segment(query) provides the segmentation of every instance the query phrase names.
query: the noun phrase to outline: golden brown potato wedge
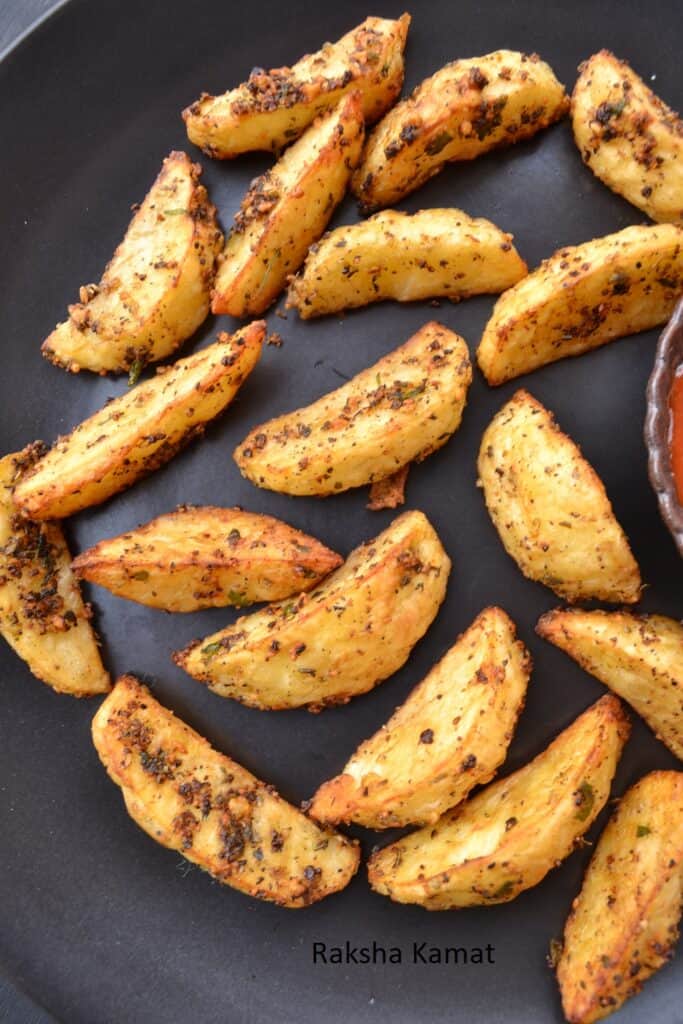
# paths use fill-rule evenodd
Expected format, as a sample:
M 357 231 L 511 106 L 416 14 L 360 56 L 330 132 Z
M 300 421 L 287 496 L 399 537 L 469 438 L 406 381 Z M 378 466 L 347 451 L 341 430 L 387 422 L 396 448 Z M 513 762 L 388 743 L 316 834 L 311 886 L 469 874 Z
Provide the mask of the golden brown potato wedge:
M 580 73 L 573 92 L 571 112 L 574 137 L 585 163 L 602 182 L 657 221 L 683 224 L 683 121 L 652 92 L 626 62 L 618 59 L 609 50 L 602 50 L 580 66 Z
M 386 509 L 394 509 L 405 504 L 405 490 L 410 466 L 408 462 L 407 464 L 389 475 L 372 483 L 369 494 L 369 499 L 366 507 L 372 511 L 378 511 Z
M 361 95 L 355 92 L 343 98 L 339 105 L 316 121 L 302 138 L 286 151 L 276 165 L 253 182 L 243 201 L 221 256 L 212 294 L 212 312 L 242 317 L 260 314 L 268 308 L 285 286 L 288 276 L 300 267 L 311 244 L 321 236 L 336 206 L 344 196 L 351 173 L 359 158 L 364 134 Z
M 683 774 L 670 771 L 655 771 L 644 777 L 625 794 L 599 841 L 565 928 L 563 948 L 556 968 L 566 1020 L 574 1024 L 590 1024 L 616 1011 L 628 999 L 639 992 L 644 982 L 672 958 L 677 937 L 683 898 Z
M 72 567 L 76 575 L 107 588 L 118 596 L 171 612 L 185 612 L 207 607 L 242 606 L 256 602 L 273 601 L 311 589 L 343 562 L 342 558 L 315 539 L 271 516 L 227 508 L 182 506 L 172 513 L 160 516 L 143 526 L 114 538 L 102 541 L 76 558 Z
M 331 830 L 321 828 L 231 758 L 213 749 L 209 742 L 163 707 L 137 679 L 129 675 L 121 677 L 94 717 L 91 730 L 95 747 L 111 779 L 122 788 L 126 807 L 133 820 L 156 841 L 175 850 L 225 884 L 246 894 L 291 908 L 305 907 L 345 887 L 358 868 L 359 852 L 356 843 Z
M 411 301 L 441 297 L 457 301 L 477 294 L 502 292 L 526 275 L 527 267 L 512 244 L 512 236 L 503 232 L 487 219 L 470 217 L 459 209 L 427 209 L 411 215 L 391 210 L 382 212 L 362 222 L 337 228 L 311 248 L 301 273 L 290 282 L 287 307 L 296 309 L 303 320 L 388 299 Z
M 258 487 L 295 495 L 328 495 L 383 479 L 412 460 L 421 460 L 445 444 L 460 424 L 472 375 L 467 347 L 464 340 L 444 326 L 432 321 L 423 326 L 411 339 L 342 386 L 311 405 L 276 418 L 254 428 L 233 453 L 242 474 Z
M 410 97 L 397 104 L 384 118 L 369 137 L 362 161 L 353 177 L 352 188 L 365 212 L 392 205 L 436 175 L 449 162 L 473 159 L 492 149 L 526 139 L 564 116 L 569 108 L 569 100 L 551 68 L 537 56 L 506 50 L 500 50 L 480 57 L 455 61 L 442 68 L 416 88 Z
M 260 357 L 266 326 L 263 321 L 250 324 L 231 336 L 222 332 L 215 343 L 176 363 L 163 373 L 141 384 L 110 402 L 57 442 L 20 481 L 14 492 L 14 501 L 19 511 L 34 519 L 63 518 L 80 510 L 104 501 L 164 464 L 188 442 L 202 433 L 206 424 L 224 411 Z
M 633 603 L 639 600 L 641 588 L 640 573 L 624 533 L 615 516 L 601 480 L 571 438 L 562 432 L 551 413 L 529 393 L 520 389 L 496 415 L 482 437 L 478 461 L 479 482 L 483 489 L 486 505 L 506 550 L 527 577 L 548 586 L 569 602 L 591 598 L 616 603 Z
M 668 321 L 683 286 L 683 228 L 668 224 L 630 226 L 619 232 L 575 246 L 561 249 L 499 298 L 483 334 L 477 353 L 479 365 L 489 384 L 496 385 L 564 357 L 579 355 L 617 338 L 646 330 Z
M 558 609 L 541 616 L 536 628 L 537 633 L 566 652 L 584 668 L 626 701 L 643 717 L 659 738 L 679 758 L 683 761 L 683 625 L 675 620 L 657 615 L 638 616 L 631 613 Z
M 362 98 L 362 112 L 367 124 L 375 122 L 389 109 L 400 94 L 404 72 L 403 52 L 411 19 L 407 13 L 397 20 L 370 17 L 333 44 L 326 43 L 318 53 L 305 56 L 292 67 L 275 68 L 267 72 L 259 68 L 253 70 L 247 82 L 220 96 L 204 94 L 182 113 L 189 139 L 214 158 L 232 158 L 242 153 L 257 150 L 276 151 L 298 138 L 317 116 L 337 103 L 351 91 L 359 90 Z
M 341 774 L 321 786 L 313 798 L 309 813 L 324 822 L 351 822 L 373 829 L 436 822 L 440 815 L 463 800 L 474 786 L 489 782 L 504 759 L 524 702 L 532 659 L 520 641 L 516 640 L 514 624 L 500 607 L 486 608 L 386 723 L 352 755 Z
M 369 877 L 372 888 L 400 903 L 414 903 L 435 910 L 508 902 L 543 879 L 547 873 L 571 853 L 580 837 L 588 830 L 608 798 L 614 772 L 629 731 L 628 720 L 618 699 L 607 694 L 572 723 L 535 759 L 515 773 L 488 786 L 475 797 L 446 813 L 435 825 L 429 825 L 380 850 L 369 860 Z
M 77 582 L 70 568 L 71 558 L 61 527 L 56 523 L 34 523 L 20 516 L 12 500 L 12 493 L 18 481 L 43 454 L 42 445 L 34 444 L 20 452 L 0 458 L 0 633 L 27 664 L 33 674 L 58 692 L 84 697 L 107 692 L 110 688 L 110 678 L 102 664 L 96 638 L 91 625 L 89 608 L 83 603 Z
M 208 313 L 215 261 L 222 247 L 223 237 L 216 223 L 216 212 L 199 180 L 201 168 L 182 152 L 173 152 L 164 160 L 160 174 L 130 223 L 126 235 L 105 270 L 99 285 L 89 284 L 80 288 L 80 301 L 69 307 L 69 319 L 58 325 L 43 343 L 42 352 L 50 361 L 72 371 L 85 369 L 100 373 L 133 370 L 137 375 L 144 365 L 167 357 L 202 324 Z
M 341 567 L 311 593 L 277 603 L 242 618 L 220 632 L 192 644 L 174 655 L 175 663 L 220 695 L 236 699 L 249 706 L 274 710 L 305 706 L 314 712 L 329 704 L 343 703 L 367 691 L 399 669 L 432 622 L 444 597 L 451 563 L 431 525 L 421 512 L 402 513 L 380 536 L 356 549 Z

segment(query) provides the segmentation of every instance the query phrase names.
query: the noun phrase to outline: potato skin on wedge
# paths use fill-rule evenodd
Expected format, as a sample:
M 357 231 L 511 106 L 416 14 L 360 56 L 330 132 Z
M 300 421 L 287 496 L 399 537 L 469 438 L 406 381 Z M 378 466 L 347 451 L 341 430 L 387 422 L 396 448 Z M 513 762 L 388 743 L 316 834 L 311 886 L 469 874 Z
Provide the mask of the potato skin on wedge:
M 441 297 L 457 301 L 476 294 L 502 292 L 526 275 L 527 267 L 512 244 L 512 236 L 503 232 L 487 219 L 470 217 L 461 210 L 436 208 L 409 214 L 390 210 L 382 212 L 362 222 L 337 228 L 311 248 L 301 273 L 290 282 L 287 307 L 296 309 L 303 320 L 387 299 L 410 301 Z
M 103 501 L 134 483 L 168 461 L 184 446 L 202 433 L 206 424 L 224 411 L 259 359 L 265 334 L 265 322 L 251 323 L 231 336 L 222 333 L 215 343 L 174 364 L 163 373 L 116 398 L 60 439 L 17 485 L 13 495 L 17 508 L 32 519 L 62 518 Z
M 242 606 L 256 602 L 272 601 L 311 589 L 343 562 L 342 558 L 315 539 L 273 517 L 232 508 L 180 506 L 176 511 L 156 518 L 142 527 L 99 543 L 76 558 L 72 567 L 76 575 L 106 588 L 118 596 L 170 612 L 186 612 L 208 607 Z
M 559 250 L 499 298 L 483 334 L 477 353 L 478 363 L 489 384 L 496 385 L 565 357 L 579 355 L 615 339 L 650 329 L 669 320 L 683 285 L 683 228 L 671 224 L 630 226 L 617 233 Z
M 637 615 L 622 611 L 611 612 L 558 609 L 547 613 L 540 618 L 536 628 L 538 634 L 564 651 L 626 702 L 642 716 L 658 737 L 679 759 L 683 760 L 683 624 L 661 615 Z
M 312 592 L 295 599 L 283 600 L 242 618 L 224 630 L 192 644 L 173 656 L 177 665 L 221 696 L 231 697 L 251 707 L 275 710 L 306 706 L 313 712 L 331 704 L 345 703 L 353 697 L 366 692 L 399 669 L 432 622 L 444 597 L 451 563 L 431 525 L 421 512 L 413 511 L 398 516 L 382 534 L 354 550 L 345 563 Z
M 429 825 L 385 847 L 370 858 L 368 869 L 371 888 L 400 903 L 418 903 L 430 911 L 508 902 L 543 879 L 547 873 L 571 853 L 578 839 L 588 830 L 608 798 L 613 774 L 631 727 L 618 699 L 608 694 L 582 714 L 530 763 L 504 779 L 494 782 L 470 800 L 447 812 L 435 825 Z
M 514 624 L 502 609 L 495 607 L 485 609 L 376 734 L 364 742 L 352 756 L 341 774 L 321 786 L 312 799 L 310 814 L 322 822 L 351 822 L 370 828 L 384 828 L 436 822 L 440 815 L 463 800 L 474 786 L 489 782 L 504 759 L 524 700 L 531 667 L 530 654 L 516 637 Z
M 12 499 L 12 492 L 20 479 L 42 455 L 45 448 L 38 442 L 20 451 L 0 459 L 0 632 L 35 676 L 58 692 L 83 697 L 104 693 L 110 689 L 110 678 L 102 663 L 96 637 L 90 622 L 90 610 L 83 602 L 77 582 L 70 568 L 71 557 L 59 523 L 35 523 L 18 514 Z
M 445 444 L 460 424 L 472 375 L 467 345 L 461 337 L 434 321 L 427 323 L 403 345 L 311 405 L 276 418 L 254 428 L 234 451 L 234 458 L 243 476 L 259 487 L 287 494 L 324 496 L 383 479 L 414 460 L 421 460 Z
M 105 270 L 99 285 L 84 285 L 80 290 L 80 301 L 69 307 L 69 319 L 58 325 L 43 343 L 42 353 L 55 364 L 75 372 L 84 369 L 99 373 L 128 371 L 165 358 L 194 333 L 208 315 L 215 262 L 224 241 L 216 221 L 216 211 L 199 179 L 202 169 L 183 152 L 172 152 L 164 161 L 158 177 L 130 223 L 125 236 Z
M 289 908 L 305 907 L 345 887 L 357 870 L 359 855 L 357 844 L 333 831 L 317 825 L 235 761 L 212 748 L 209 742 L 163 707 L 138 680 L 129 675 L 121 677 L 94 717 L 91 737 L 110 778 L 122 788 L 126 809 L 135 822 L 157 842 L 178 852 L 218 880 L 246 894 Z
M 479 479 L 488 511 L 508 554 L 514 559 L 525 576 L 547 586 L 569 602 L 592 598 L 615 603 L 633 603 L 640 599 L 641 575 L 624 533 L 615 516 L 603 484 L 572 439 L 562 432 L 551 413 L 528 392 L 520 390 L 501 408 L 483 435 L 478 458 Z
M 683 120 L 653 93 L 625 61 L 619 60 L 609 50 L 602 50 L 583 63 L 572 96 L 571 116 L 575 140 L 585 163 L 601 181 L 656 221 L 683 224 Z
M 673 957 L 683 901 L 683 773 L 657 770 L 645 776 L 624 795 L 600 839 L 565 927 L 563 949 L 556 969 L 565 1017 L 572 1024 L 590 1024 L 615 1012 L 628 999 L 639 992 L 643 983 Z
M 347 94 L 358 89 L 362 98 L 362 113 L 367 124 L 373 123 L 389 109 L 400 94 L 404 73 L 403 52 L 411 19 L 407 13 L 397 20 L 369 17 L 333 44 L 327 43 L 316 53 L 305 56 L 294 65 L 270 70 L 254 69 L 247 82 L 220 96 L 204 94 L 182 113 L 189 139 L 212 157 L 226 159 L 254 150 L 277 151 L 297 139 L 318 115 L 336 104 Z
M 425 183 L 449 162 L 473 159 L 493 149 L 526 139 L 564 116 L 569 107 L 569 100 L 551 68 L 535 54 L 530 55 L 508 50 L 501 50 L 481 56 L 449 63 L 419 85 L 408 98 L 403 100 L 392 109 L 369 136 L 362 161 L 353 177 L 352 188 L 365 212 L 392 205 Z
M 212 311 L 216 314 L 226 313 L 236 317 L 259 315 L 268 308 L 285 286 L 288 276 L 300 267 L 311 244 L 321 236 L 335 208 L 344 196 L 351 173 L 359 158 L 364 134 L 361 95 L 355 92 L 343 98 L 337 107 L 320 117 L 299 140 L 283 154 L 278 163 L 253 182 L 243 201 L 221 256 L 212 294 Z

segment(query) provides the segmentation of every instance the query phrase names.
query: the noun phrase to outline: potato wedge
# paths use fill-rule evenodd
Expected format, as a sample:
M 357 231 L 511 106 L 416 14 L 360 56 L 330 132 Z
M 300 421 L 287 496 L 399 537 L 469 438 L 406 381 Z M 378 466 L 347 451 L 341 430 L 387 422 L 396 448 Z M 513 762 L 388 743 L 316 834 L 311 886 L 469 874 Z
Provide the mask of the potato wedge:
M 122 788 L 126 807 L 133 820 L 157 842 L 180 853 L 219 881 L 247 894 L 291 909 L 307 906 L 345 887 L 357 870 L 359 855 L 357 843 L 317 825 L 235 761 L 212 748 L 209 742 L 163 707 L 137 679 L 129 675 L 121 677 L 92 720 L 93 743 L 111 779 Z
M 601 480 L 571 438 L 562 432 L 551 413 L 527 392 L 520 389 L 496 415 L 483 435 L 478 458 L 479 483 L 483 488 L 486 505 L 507 553 L 514 559 L 525 576 L 547 586 L 569 602 L 590 598 L 617 603 L 633 603 L 640 599 L 641 575 L 624 533 L 615 516 Z
M 268 308 L 285 286 L 288 276 L 300 267 L 311 244 L 321 236 L 335 208 L 344 196 L 351 173 L 359 158 L 364 134 L 361 96 L 355 92 L 343 98 L 339 105 L 316 121 L 302 138 L 286 151 L 276 165 L 253 182 L 243 201 L 221 256 L 212 294 L 212 313 L 243 317 L 260 314 Z
M 421 83 L 412 94 L 394 107 L 369 136 L 362 161 L 353 177 L 352 188 L 365 212 L 392 205 L 425 183 L 449 162 L 473 159 L 492 149 L 526 139 L 564 116 L 569 108 L 569 99 L 550 67 L 537 56 L 506 50 L 500 50 L 483 56 L 451 62 Z
M 683 224 L 683 121 L 653 93 L 625 61 L 619 60 L 609 50 L 602 50 L 583 63 L 572 96 L 571 114 L 574 137 L 585 163 L 601 181 L 656 221 Z
M 201 168 L 182 152 L 172 152 L 164 161 L 156 181 L 132 219 L 125 236 L 105 270 L 99 285 L 89 284 L 80 288 L 80 301 L 69 307 L 69 319 L 58 325 L 42 344 L 42 352 L 51 362 L 74 372 L 84 369 L 99 373 L 128 371 L 165 358 L 194 333 L 208 314 L 215 262 L 224 241 L 216 221 L 216 211 L 199 182 Z
M 679 759 L 683 760 L 683 624 L 660 615 L 637 615 L 621 611 L 613 612 L 558 609 L 547 613 L 540 618 L 536 628 L 538 634 L 563 650 L 625 701 L 642 716 L 658 737 Z
M 672 959 L 683 902 L 683 774 L 671 771 L 654 771 L 640 780 L 626 793 L 600 839 L 565 928 L 563 949 L 556 969 L 566 1019 L 573 1024 L 590 1024 L 616 1011 L 628 999 L 640 991 L 643 982 Z
M 336 228 L 311 248 L 301 273 L 290 282 L 286 307 L 296 309 L 303 320 L 384 300 L 411 301 L 442 297 L 457 301 L 476 294 L 502 292 L 526 275 L 527 267 L 512 244 L 512 236 L 503 232 L 488 220 L 470 217 L 458 209 L 429 209 L 413 214 L 387 210 L 363 222 Z
M 429 825 L 385 847 L 370 858 L 368 869 L 372 888 L 398 902 L 420 904 L 430 911 L 508 902 L 543 879 L 547 873 L 571 853 L 579 838 L 588 830 L 608 798 L 613 775 L 630 727 L 619 700 L 608 694 L 582 714 L 537 757 L 515 773 L 488 786 L 475 797 L 446 813 L 435 825 Z
M 173 656 L 177 665 L 221 696 L 232 697 L 251 707 L 274 710 L 305 706 L 314 712 L 329 704 L 343 703 L 367 691 L 399 669 L 432 622 L 444 597 L 451 563 L 431 525 L 421 512 L 414 511 L 401 514 L 375 539 L 357 548 L 340 568 L 311 593 L 277 603 L 242 618 L 220 632 L 192 644 Z
M 565 357 L 579 355 L 615 339 L 650 329 L 669 320 L 683 285 L 683 228 L 668 224 L 630 226 L 617 233 L 558 251 L 499 298 L 484 331 L 477 353 L 478 363 L 489 384 L 496 385 Z
M 532 659 L 521 642 L 516 640 L 514 624 L 499 607 L 486 608 L 379 731 L 354 752 L 341 774 L 322 785 L 314 796 L 309 810 L 313 817 L 323 822 L 350 822 L 374 829 L 436 822 L 440 815 L 463 800 L 474 786 L 489 782 L 504 759 L 524 702 Z
M 99 543 L 75 558 L 72 567 L 76 575 L 106 588 L 118 596 L 170 612 L 186 612 L 208 607 L 243 606 L 251 603 L 276 600 L 311 589 L 343 562 L 342 558 L 315 539 L 271 516 L 227 508 L 182 506 L 174 512 L 160 516 L 138 529 Z
M 59 523 L 34 523 L 21 516 L 14 507 L 12 493 L 18 481 L 43 454 L 42 446 L 38 443 L 0 459 L 0 632 L 35 676 L 58 692 L 84 697 L 107 692 L 110 688 L 109 675 L 103 667 L 96 638 L 90 622 L 89 608 L 83 603 L 78 585 L 70 568 L 71 557 Z
M 215 343 L 176 363 L 162 374 L 141 384 L 110 402 L 55 443 L 54 447 L 21 479 L 14 492 L 14 503 L 21 512 L 35 520 L 61 518 L 104 501 L 164 464 L 191 440 L 201 434 L 206 424 L 224 411 L 260 357 L 266 326 L 261 320 L 246 326 L 231 336 L 221 333 Z
M 342 386 L 311 405 L 276 418 L 254 428 L 234 451 L 234 458 L 243 476 L 259 487 L 294 495 L 328 495 L 383 479 L 412 460 L 421 460 L 445 444 L 460 424 L 472 375 L 466 342 L 447 328 L 433 321 L 426 324 L 404 344 Z
M 408 13 L 396 20 L 370 17 L 333 44 L 326 43 L 318 53 L 305 56 L 292 67 L 277 68 L 267 72 L 259 68 L 253 70 L 247 82 L 220 96 L 203 95 L 182 113 L 189 139 L 210 156 L 224 159 L 255 150 L 277 151 L 299 137 L 317 116 L 337 103 L 351 91 L 360 90 L 363 115 L 367 124 L 375 122 L 389 109 L 400 94 L 404 72 L 403 52 L 411 19 Z

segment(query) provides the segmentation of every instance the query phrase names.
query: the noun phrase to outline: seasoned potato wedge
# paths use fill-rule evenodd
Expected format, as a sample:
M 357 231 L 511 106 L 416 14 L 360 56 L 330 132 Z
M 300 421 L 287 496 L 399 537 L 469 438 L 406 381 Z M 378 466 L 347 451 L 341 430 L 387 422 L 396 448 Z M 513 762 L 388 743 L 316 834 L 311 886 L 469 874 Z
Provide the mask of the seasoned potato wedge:
M 683 228 L 668 224 L 630 226 L 619 232 L 572 247 L 562 248 L 499 298 L 483 334 L 477 353 L 479 365 L 489 384 L 496 385 L 564 357 L 579 355 L 617 338 L 650 329 L 669 320 L 683 285 Z
M 393 204 L 422 185 L 450 162 L 473 159 L 492 149 L 526 139 L 565 115 L 569 107 L 569 100 L 551 68 L 537 56 L 506 50 L 500 50 L 483 56 L 455 61 L 442 68 L 416 88 L 410 97 L 397 104 L 384 118 L 369 137 L 362 161 L 353 177 L 352 188 L 365 212 Z
M 557 609 L 542 616 L 536 627 L 537 633 L 566 652 L 584 668 L 626 701 L 643 717 L 659 738 L 679 758 L 683 761 L 683 625 L 675 620 L 659 615 L 638 616 L 627 612 L 568 610 Z
M 95 747 L 111 779 L 122 788 L 126 807 L 133 820 L 157 842 L 176 850 L 221 882 L 252 896 L 294 909 L 308 905 L 345 887 L 357 869 L 359 857 L 358 845 L 333 831 L 321 828 L 231 758 L 213 749 L 209 742 L 163 707 L 137 679 L 129 675 L 121 677 L 94 717 L 91 730 Z
M 313 798 L 310 813 L 319 820 L 329 822 L 353 822 L 372 829 L 434 822 L 448 809 L 460 803 L 474 786 L 489 782 L 504 759 L 524 700 L 531 667 L 530 655 L 515 637 L 515 626 L 502 609 L 493 607 L 485 609 L 388 721 L 374 736 L 360 745 L 339 776 L 323 784 Z
M 80 288 L 80 301 L 69 307 L 69 319 L 58 325 L 43 343 L 42 352 L 50 361 L 72 371 L 85 369 L 100 373 L 141 369 L 144 365 L 167 357 L 200 326 L 208 314 L 215 262 L 224 241 L 216 221 L 216 212 L 199 180 L 201 168 L 181 152 L 172 152 L 164 161 L 159 176 L 132 219 L 125 236 L 105 270 L 99 285 L 89 284 Z
M 634 603 L 639 599 L 641 588 L 640 573 L 624 533 L 617 520 L 600 478 L 582 455 L 577 445 L 560 429 L 551 413 L 528 392 L 519 390 L 497 414 L 483 435 L 478 460 L 479 480 L 489 512 L 505 548 L 527 578 L 543 583 L 569 602 L 591 598 L 617 603 Z
M 72 567 L 78 576 L 105 587 L 118 596 L 172 612 L 185 612 L 207 607 L 237 606 L 279 599 L 311 589 L 342 563 L 342 558 L 313 538 L 270 516 L 227 508 L 183 506 L 123 535 L 102 541 L 76 558 Z
M 411 215 L 391 210 L 382 212 L 363 222 L 337 228 L 312 247 L 300 275 L 291 280 L 286 307 L 296 309 L 303 320 L 387 299 L 410 301 L 441 297 L 457 301 L 476 294 L 502 292 L 527 274 L 527 267 L 512 244 L 512 236 L 503 232 L 488 220 L 470 217 L 458 209 L 427 209 Z
M 259 68 L 253 70 L 247 82 L 220 96 L 203 95 L 182 113 L 189 139 L 214 158 L 231 158 L 245 152 L 257 150 L 276 151 L 298 138 L 318 115 L 336 104 L 351 91 L 359 90 L 362 98 L 362 113 L 368 125 L 378 120 L 400 95 L 404 72 L 403 52 L 411 19 L 407 13 L 397 20 L 370 17 L 333 44 L 326 43 L 318 53 L 305 56 L 292 67 L 277 68 L 267 72 Z
M 369 862 L 369 883 L 377 891 L 400 903 L 416 903 L 433 910 L 508 902 L 540 882 L 548 872 L 571 853 L 578 839 L 588 830 L 608 798 L 614 772 L 629 731 L 629 723 L 618 699 L 607 694 L 572 723 L 535 759 L 515 773 L 488 786 L 475 797 L 446 813 L 435 825 L 429 825 L 393 843 L 373 855 Z
M 242 317 L 261 314 L 271 304 L 285 286 L 288 276 L 300 267 L 311 244 L 321 236 L 336 206 L 344 196 L 351 173 L 359 158 L 364 134 L 361 96 L 355 92 L 345 96 L 337 106 L 314 123 L 301 139 L 286 151 L 276 165 L 253 182 L 242 203 L 220 259 L 212 296 L 212 312 Z
M 583 64 L 572 95 L 571 115 L 575 140 L 584 161 L 602 182 L 657 221 L 683 223 L 683 121 L 653 93 L 625 61 L 618 60 L 609 50 L 602 50 Z
M 563 949 L 556 969 L 566 1018 L 572 1024 L 590 1024 L 609 1015 L 640 990 L 644 981 L 668 962 L 674 953 L 683 899 L 683 774 L 670 771 L 655 771 L 644 777 L 625 794 L 599 841 L 565 928 Z
M 90 619 L 89 609 L 83 603 L 78 585 L 70 568 L 71 558 L 60 526 L 56 523 L 34 523 L 19 515 L 12 501 L 12 492 L 24 473 L 42 456 L 41 444 L 33 444 L 20 452 L 0 458 L 0 633 L 27 664 L 33 674 L 57 691 L 79 697 L 104 693 L 110 689 L 109 675 L 104 669 Z
M 305 706 L 314 712 L 329 704 L 344 703 L 367 691 L 399 669 L 432 622 L 444 597 L 451 563 L 430 523 L 420 511 L 402 513 L 380 536 L 356 549 L 342 566 L 311 593 L 292 600 L 284 600 L 242 618 L 224 630 L 194 643 L 173 657 L 179 666 L 220 695 L 231 697 L 253 707 L 274 710 Z
M 265 332 L 265 322 L 254 322 L 230 336 L 222 332 L 215 343 L 176 363 L 165 372 L 116 398 L 56 442 L 53 447 L 19 482 L 14 492 L 14 501 L 19 510 L 34 520 L 61 518 L 104 501 L 165 463 L 187 443 L 202 433 L 204 426 L 226 408 L 259 359 Z
M 295 495 L 328 495 L 382 479 L 413 460 L 421 460 L 445 444 L 460 423 L 472 374 L 466 343 L 456 334 L 436 322 L 427 323 L 403 345 L 314 404 L 256 426 L 233 453 L 242 474 L 259 487 Z

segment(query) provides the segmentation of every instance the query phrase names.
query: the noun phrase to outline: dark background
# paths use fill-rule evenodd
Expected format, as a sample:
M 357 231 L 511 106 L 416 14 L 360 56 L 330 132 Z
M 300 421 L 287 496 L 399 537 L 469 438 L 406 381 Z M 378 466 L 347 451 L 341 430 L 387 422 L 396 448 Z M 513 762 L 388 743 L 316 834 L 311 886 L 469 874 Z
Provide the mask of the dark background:
M 393 903 L 369 891 L 363 867 L 349 889 L 303 912 L 282 911 L 224 888 L 145 836 L 128 818 L 91 745 L 88 726 L 97 703 L 58 696 L 33 678 L 5 644 L 0 650 L 3 702 L 0 721 L 0 960 L 7 978 L 0 1018 L 15 1022 L 58 1020 L 73 1024 L 327 1022 L 412 1024 L 436 1018 L 470 1024 L 561 1022 L 556 984 L 544 961 L 550 939 L 559 935 L 591 851 L 581 849 L 537 887 L 505 906 L 435 914 Z M 0 116 L 5 135 L 0 180 L 2 198 L 0 440 L 3 453 L 39 437 L 49 442 L 126 388 L 125 381 L 66 375 L 41 359 L 39 346 L 84 282 L 96 280 L 169 149 L 189 147 L 205 167 L 204 179 L 227 227 L 248 182 L 270 164 L 265 155 L 214 164 L 188 145 L 178 112 L 204 89 L 218 93 L 245 78 L 253 65 L 280 66 L 340 35 L 370 14 L 399 16 L 401 3 L 354 1 L 336 7 L 299 0 L 253 4 L 70 0 L 0 64 Z M 443 450 L 410 472 L 406 507 L 423 509 L 438 530 L 454 564 L 446 603 L 406 667 L 367 696 L 321 714 L 255 712 L 213 695 L 172 665 L 170 651 L 233 620 L 230 610 L 169 617 L 91 589 L 109 668 L 141 674 L 158 697 L 219 746 L 298 803 L 340 768 L 357 743 L 375 730 L 486 604 L 499 603 L 512 615 L 536 662 L 527 702 L 503 772 L 522 766 L 604 691 L 602 686 L 532 632 L 539 614 L 558 604 L 551 591 L 524 580 L 499 543 L 476 486 L 475 459 L 482 431 L 502 403 L 522 384 L 553 410 L 602 477 L 648 584 L 641 608 L 682 617 L 681 564 L 649 489 L 642 435 L 644 397 L 657 331 L 552 366 L 493 391 L 476 373 L 462 427 Z M 395 347 L 432 316 L 464 335 L 473 353 L 494 300 L 480 297 L 459 305 L 380 305 L 342 317 L 304 323 L 267 317 L 286 343 L 268 350 L 233 406 L 202 442 L 129 491 L 69 522 L 68 535 L 76 551 L 185 502 L 233 504 L 278 515 L 344 553 L 387 526 L 393 513 L 368 513 L 364 489 L 321 501 L 273 495 L 243 481 L 231 458 L 232 447 L 259 421 L 317 398 Z M 448 60 L 504 47 L 539 52 L 571 90 L 579 61 L 605 45 L 627 60 L 673 107 L 683 108 L 679 47 L 683 18 L 680 3 L 499 0 L 495 3 L 444 3 L 412 3 L 406 81 L 409 89 Z M 566 121 L 527 143 L 445 171 L 400 206 L 409 211 L 431 206 L 459 206 L 514 233 L 517 246 L 532 267 L 563 243 L 576 243 L 645 219 L 583 169 Z M 496 966 L 311 966 L 311 942 L 344 943 L 495 945 Z M 680 1024 L 681 956 L 618 1015 L 620 1023 Z M 634 715 L 634 728 L 613 787 L 617 795 L 650 769 L 680 767 Z M 183 353 L 234 324 L 222 317 L 207 322 Z M 366 851 L 386 837 L 357 830 Z M 357 219 L 349 199 L 332 224 Z M 588 838 L 596 839 L 607 817 L 604 811 Z M 18 29 L 17 13 L 11 11 L 4 28 Z

